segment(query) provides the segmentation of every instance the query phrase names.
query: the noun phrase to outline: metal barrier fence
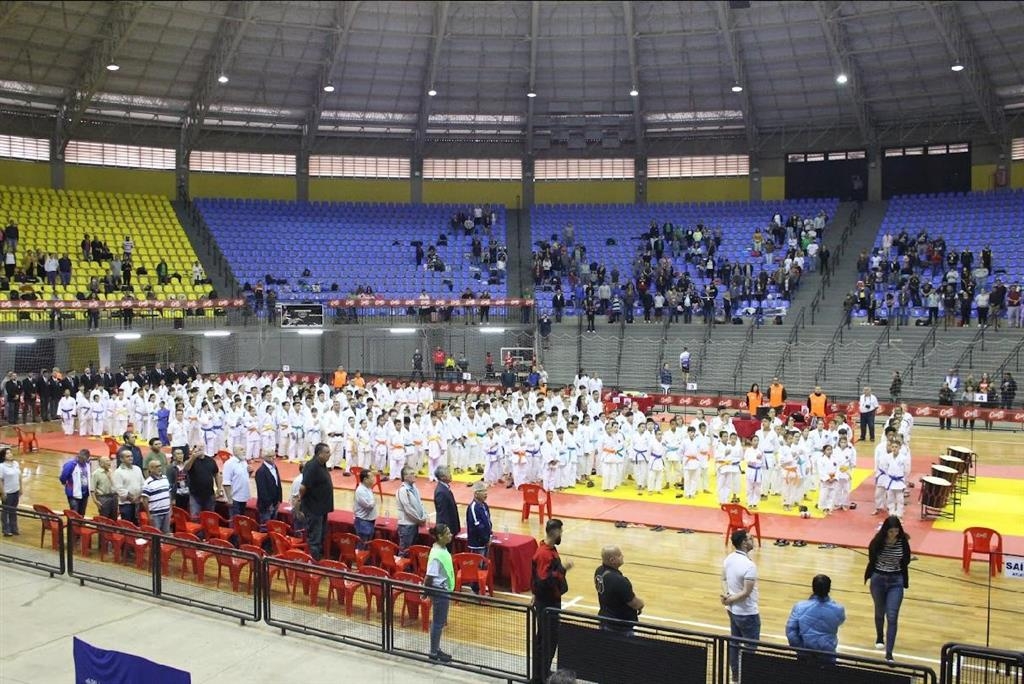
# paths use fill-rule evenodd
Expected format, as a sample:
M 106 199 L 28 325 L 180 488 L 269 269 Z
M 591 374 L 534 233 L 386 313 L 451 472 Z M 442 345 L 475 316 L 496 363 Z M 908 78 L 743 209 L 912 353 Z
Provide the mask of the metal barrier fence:
M 1024 651 L 1010 651 L 963 644 L 950 643 L 943 646 L 941 657 L 941 684 L 1024 684 Z
M 64 518 L 58 515 L 48 514 L 14 506 L 4 505 L 1 510 L 6 520 L 3 528 L 6 533 L 12 524 L 11 537 L 4 536 L 0 542 L 0 561 L 24 566 L 48 573 L 52 577 L 65 572 Z M 39 541 L 37 547 L 35 543 L 37 533 Z
M 500 678 L 509 681 L 529 681 L 532 651 L 531 641 L 534 630 L 532 608 L 527 604 L 481 595 L 454 592 L 447 595 L 449 603 L 447 624 L 442 633 L 440 648 L 453 657 L 448 666 L 476 674 Z M 388 622 L 389 650 L 396 655 L 426 661 L 430 650 L 429 635 L 431 606 L 422 607 L 424 596 L 422 585 L 388 581 L 391 618 Z
M 545 676 L 545 655 L 556 650 L 557 669 L 573 670 L 577 681 L 605 684 L 674 684 L 680 681 L 680 673 L 686 672 L 685 681 L 707 684 L 785 684 L 826 681 L 838 684 L 938 684 L 935 672 L 929 668 L 844 655 L 796 649 L 785 646 L 644 624 L 632 624 L 591 615 L 548 609 L 538 618 L 540 629 L 539 677 Z M 729 663 L 729 650 L 737 649 L 738 677 L 733 677 Z
M 134 529 L 123 525 L 75 519 L 67 527 L 67 573 L 83 584 L 87 581 L 130 592 L 148 595 L 164 600 L 239 619 L 243 623 L 262 619 L 260 556 L 228 546 L 216 546 L 202 542 Z M 216 580 L 212 577 L 214 565 L 217 573 Z M 177 574 L 171 566 L 177 563 Z

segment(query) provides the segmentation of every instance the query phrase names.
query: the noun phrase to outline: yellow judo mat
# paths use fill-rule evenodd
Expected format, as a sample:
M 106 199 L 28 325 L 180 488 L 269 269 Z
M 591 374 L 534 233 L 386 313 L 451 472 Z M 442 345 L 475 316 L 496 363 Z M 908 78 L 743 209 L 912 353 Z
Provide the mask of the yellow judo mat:
M 940 519 L 933 522 L 933 528 L 938 530 L 961 531 L 969 527 L 985 527 L 997 530 L 1003 535 L 1024 536 L 1024 480 L 1005 478 L 979 477 L 969 485 L 969 493 L 961 496 L 960 502 L 956 509 L 956 520 Z M 945 511 L 952 511 L 952 506 L 948 506 Z
M 601 490 L 601 476 L 592 476 L 595 486 L 578 485 L 561 491 L 559 495 L 579 495 L 623 501 L 674 504 L 682 506 L 695 506 L 714 509 L 719 508 L 715 478 L 713 471 L 710 478 L 710 494 L 699 491 L 693 499 L 675 498 L 682 490 L 677 488 L 663 489 L 660 493 L 638 492 L 633 481 L 628 479 L 616 489 L 609 491 Z M 856 491 L 872 474 L 871 468 L 856 468 L 853 472 L 851 483 L 851 501 L 857 502 L 858 506 L 870 506 L 870 496 L 866 501 L 863 494 Z M 796 506 L 790 511 L 784 511 L 781 496 L 770 496 L 762 500 L 756 510 L 760 512 L 799 517 L 800 513 Z M 811 490 L 802 504 L 806 506 L 812 517 L 821 518 L 825 516 L 815 508 L 818 498 L 817 490 Z M 469 484 L 480 480 L 480 475 L 466 473 L 453 474 L 453 481 Z M 746 479 L 741 475 L 740 504 L 746 506 Z

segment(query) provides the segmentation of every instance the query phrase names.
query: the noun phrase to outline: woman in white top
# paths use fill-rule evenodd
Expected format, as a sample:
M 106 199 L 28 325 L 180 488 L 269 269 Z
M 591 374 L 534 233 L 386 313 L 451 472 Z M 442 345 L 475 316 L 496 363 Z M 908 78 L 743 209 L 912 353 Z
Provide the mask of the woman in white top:
M 17 509 L 19 504 L 21 485 L 21 471 L 18 462 L 13 459 L 13 453 L 11 447 L 1 447 L 0 452 L 0 503 L 4 507 L 1 516 L 3 537 L 7 537 L 19 534 L 18 525 Z

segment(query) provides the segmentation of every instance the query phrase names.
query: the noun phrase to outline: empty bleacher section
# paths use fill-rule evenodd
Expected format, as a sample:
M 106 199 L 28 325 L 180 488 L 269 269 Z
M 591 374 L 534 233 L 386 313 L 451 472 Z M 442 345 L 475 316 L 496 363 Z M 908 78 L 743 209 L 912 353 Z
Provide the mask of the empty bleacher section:
M 982 295 L 982 306 L 991 298 L 994 288 L 1002 288 L 1002 317 L 1006 318 L 1006 292 L 1024 279 L 1024 252 L 1019 243 L 1019 232 L 1024 223 L 1024 190 L 977 193 L 948 193 L 893 198 L 875 239 L 866 269 L 859 268 L 864 286 L 856 285 L 853 317 L 883 320 L 898 319 L 902 298 L 907 304 L 900 322 L 906 324 L 916 319 L 929 319 L 929 305 L 937 306 L 939 320 L 947 316 L 950 324 L 965 323 L 964 313 L 969 311 L 969 322 L 978 324 L 978 296 Z M 892 243 L 886 259 L 885 245 Z M 874 311 L 869 307 L 874 298 Z
M 0 289 L 0 301 L 23 300 L 76 300 L 123 301 L 127 296 L 139 300 L 200 299 L 210 295 L 210 285 L 193 283 L 193 272 L 196 256 L 166 197 L 90 191 L 68 191 L 39 188 L 0 186 L 0 207 L 4 224 L 17 223 L 18 237 L 8 288 Z M 55 284 L 51 285 L 46 273 L 46 260 L 60 261 L 65 255 L 70 262 L 70 278 L 55 277 Z M 35 320 L 49 319 L 46 311 L 0 312 L 0 320 L 7 322 L 28 316 Z M 88 261 L 83 253 L 82 240 L 86 236 L 96 244 L 103 243 L 111 254 L 91 249 Z M 121 261 L 122 277 L 119 285 L 111 277 L 111 256 Z M 167 265 L 167 278 L 160 279 L 157 274 L 161 259 Z M 127 236 L 131 239 L 131 260 L 123 260 Z M 65 311 L 64 317 L 86 317 L 85 311 Z M 97 292 L 90 296 L 90 283 Z
M 755 294 L 759 275 L 764 271 L 767 282 L 762 312 L 766 315 L 784 314 L 789 304 L 771 276 L 783 265 L 788 247 L 779 247 L 770 254 L 755 252 L 753 244 L 755 231 L 761 231 L 765 244 L 772 239 L 768 229 L 774 215 L 779 214 L 784 225 L 793 215 L 812 220 L 822 211 L 831 218 L 836 211 L 839 202 L 833 198 L 744 203 L 724 202 L 683 204 L 617 205 L 590 206 L 582 205 L 539 205 L 532 210 L 532 239 L 539 252 L 543 251 L 541 245 L 555 238 L 562 243 L 566 224 L 572 224 L 575 244 L 584 246 L 586 251 L 579 263 L 583 268 L 575 287 L 571 285 L 564 265 L 561 283 L 568 306 L 582 305 L 585 278 L 591 264 L 603 266 L 609 283 L 614 269 L 618 271 L 620 284 L 636 280 L 634 266 L 636 258 L 651 243 L 642 237 L 655 223 L 663 236 L 665 224 L 671 223 L 681 236 L 701 225 L 700 242 L 688 242 L 685 237 L 677 237 L 675 250 L 666 245 L 665 255 L 671 259 L 677 286 L 681 274 L 688 273 L 695 289 L 692 304 L 700 312 L 699 294 L 722 273 L 724 264 L 752 265 L 751 282 L 745 289 L 743 276 L 730 275 L 731 288 L 724 287 L 721 279 L 717 280 L 717 311 L 722 312 L 722 300 L 726 289 L 731 289 L 733 315 L 753 315 L 758 305 Z M 549 278 L 539 280 L 536 295 L 539 309 L 551 309 L 554 288 Z M 696 266 L 707 261 L 707 244 L 720 235 L 721 241 L 715 253 L 715 273 L 710 276 Z M 641 300 L 637 297 L 636 309 L 641 311 Z
M 358 288 L 369 286 L 374 295 L 401 298 L 418 297 L 424 290 L 430 297 L 457 298 L 468 288 L 476 295 L 486 292 L 493 298 L 503 298 L 506 292 L 504 272 L 488 262 L 488 249 L 493 239 L 497 254 L 505 255 L 505 208 L 494 207 L 494 221 L 489 228 L 481 224 L 470 236 L 463 227 L 453 228 L 453 215 L 465 211 L 472 221 L 473 207 L 450 205 L 416 205 L 216 199 L 198 199 L 195 203 L 240 283 L 277 290 L 278 300 L 327 301 L 354 294 Z M 474 235 L 480 239 L 483 259 L 472 257 Z M 424 252 L 422 264 L 417 266 L 415 242 L 420 242 Z M 436 248 L 437 262 L 427 258 L 431 247 Z M 287 283 L 269 284 L 266 277 Z M 447 244 L 438 244 L 443 233 Z

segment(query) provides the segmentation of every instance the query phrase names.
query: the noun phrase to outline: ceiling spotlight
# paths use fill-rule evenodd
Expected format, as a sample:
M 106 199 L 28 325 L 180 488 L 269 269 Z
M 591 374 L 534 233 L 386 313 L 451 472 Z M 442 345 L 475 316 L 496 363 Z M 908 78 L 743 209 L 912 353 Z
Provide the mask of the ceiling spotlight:
M 630 90 L 629 95 L 632 97 L 638 97 L 639 93 L 639 91 L 635 88 L 634 88 Z
M 532 91 L 530 91 L 525 95 L 529 98 L 534 98 L 537 96 L 536 92 Z
M 115 72 L 119 70 L 119 65 L 113 62 L 112 62 L 108 64 L 107 63 L 106 68 L 108 71 Z
M 331 93 L 335 92 L 335 86 L 332 85 L 334 84 L 327 83 L 323 88 L 324 92 Z
M 964 65 L 958 61 L 956 61 L 950 67 L 953 72 L 960 72 L 966 69 Z
M 739 93 L 743 91 L 743 87 L 738 83 L 734 83 L 731 88 L 732 93 Z
M 229 79 L 229 77 L 224 74 L 221 74 L 217 79 L 220 84 L 224 84 L 228 83 Z
M 845 85 L 848 81 L 848 77 L 845 73 L 841 73 L 837 75 L 835 80 L 837 84 L 841 85 Z
M 437 91 L 432 88 L 427 91 L 428 96 L 433 97 L 437 95 Z

